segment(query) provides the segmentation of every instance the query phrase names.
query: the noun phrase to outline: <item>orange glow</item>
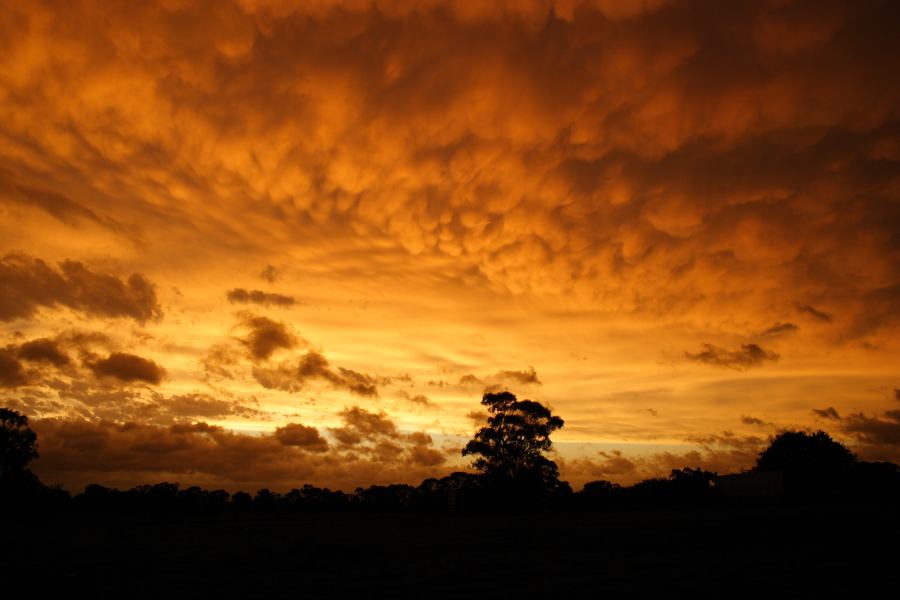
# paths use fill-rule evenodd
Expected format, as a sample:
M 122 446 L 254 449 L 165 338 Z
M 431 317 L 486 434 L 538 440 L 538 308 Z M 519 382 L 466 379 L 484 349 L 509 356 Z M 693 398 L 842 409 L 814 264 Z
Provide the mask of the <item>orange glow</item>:
M 900 54 L 894 5 L 760 2 L 707 14 L 682 1 L 334 2 L 330 1 L 151 2 L 5 3 L 0 33 L 0 387 L 3 403 L 31 416 L 42 446 L 35 470 L 46 482 L 129 484 L 166 479 L 212 486 L 289 488 L 305 482 L 336 487 L 419 480 L 466 467 L 458 451 L 477 426 L 471 417 L 485 389 L 499 387 L 550 404 L 567 425 L 554 435 L 562 476 L 576 485 L 599 478 L 627 482 L 690 465 L 726 472 L 748 466 L 768 436 L 785 427 L 825 428 L 867 458 L 899 459 L 900 341 Z

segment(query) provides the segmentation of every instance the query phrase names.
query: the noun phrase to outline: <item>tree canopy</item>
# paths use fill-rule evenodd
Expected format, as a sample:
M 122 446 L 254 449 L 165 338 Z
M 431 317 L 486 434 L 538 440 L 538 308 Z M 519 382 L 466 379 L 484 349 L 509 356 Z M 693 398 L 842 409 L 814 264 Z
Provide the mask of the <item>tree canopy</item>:
M 786 431 L 777 435 L 770 444 L 757 458 L 757 470 L 762 471 L 781 470 L 785 472 L 834 473 L 848 469 L 856 460 L 854 454 L 841 443 L 831 438 L 826 432 L 820 430 L 814 433 L 799 431 Z
M 486 426 L 481 428 L 462 450 L 464 456 L 476 456 L 472 466 L 493 482 L 507 486 L 514 483 L 519 488 L 527 487 L 535 490 L 554 491 L 560 484 L 557 464 L 544 455 L 552 449 L 550 434 L 564 426 L 564 420 L 554 414 L 543 404 L 530 400 L 517 400 L 515 395 L 509 392 L 485 393 L 481 402 L 490 413 Z
M 847 493 L 852 484 L 850 478 L 857 463 L 855 455 L 841 443 L 831 438 L 826 432 L 820 430 L 813 433 L 802 431 L 786 431 L 778 434 L 758 457 L 756 470 L 761 471 L 782 471 L 784 475 L 785 495 L 788 499 L 803 500 L 828 500 Z
M 20 474 L 24 471 L 31 460 L 38 458 L 36 446 L 36 435 L 28 426 L 28 418 L 12 409 L 0 408 L 0 479 Z

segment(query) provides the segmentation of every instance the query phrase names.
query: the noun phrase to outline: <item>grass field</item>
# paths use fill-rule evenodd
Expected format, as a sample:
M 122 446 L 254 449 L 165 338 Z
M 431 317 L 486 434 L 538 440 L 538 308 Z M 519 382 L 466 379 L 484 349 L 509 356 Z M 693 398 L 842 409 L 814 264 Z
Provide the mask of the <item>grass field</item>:
M 828 596 L 858 597 L 863 591 L 884 585 L 892 598 L 900 581 L 900 506 L 819 506 L 700 510 L 655 510 L 584 515 L 488 516 L 466 517 L 367 515 L 193 518 L 125 517 L 67 517 L 45 520 L 8 520 L 2 527 L 3 565 L 11 598 L 83 596 L 102 598 L 227 597 L 264 598 L 373 597 L 470 598 L 645 596 L 670 597 L 693 595 L 719 598 L 785 592 L 789 597 Z

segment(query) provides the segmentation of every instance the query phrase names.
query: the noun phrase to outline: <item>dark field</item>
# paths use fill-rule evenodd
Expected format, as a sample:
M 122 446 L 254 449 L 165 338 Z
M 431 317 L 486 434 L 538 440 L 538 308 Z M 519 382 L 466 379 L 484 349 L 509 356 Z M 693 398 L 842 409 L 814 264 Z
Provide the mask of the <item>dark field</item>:
M 618 593 L 630 595 L 728 597 L 760 593 L 786 593 L 791 597 L 816 595 L 857 597 L 867 589 L 885 588 L 880 597 L 894 597 L 899 579 L 900 508 L 896 506 L 852 506 L 780 507 L 711 510 L 660 510 L 581 515 L 470 517 L 351 515 L 272 518 L 231 516 L 216 518 L 65 517 L 56 519 L 7 521 L 2 528 L 4 587 L 15 591 L 4 598 L 53 597 L 70 594 L 98 598 L 222 597 L 292 598 L 329 597 L 592 597 Z

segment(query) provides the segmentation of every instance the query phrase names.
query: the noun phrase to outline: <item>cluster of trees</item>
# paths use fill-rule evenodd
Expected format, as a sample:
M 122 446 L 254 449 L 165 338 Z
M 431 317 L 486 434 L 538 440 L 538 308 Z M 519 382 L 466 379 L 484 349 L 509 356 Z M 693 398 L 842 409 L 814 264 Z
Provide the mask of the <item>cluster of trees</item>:
M 183 489 L 176 483 L 147 484 L 123 491 L 93 484 L 74 497 L 60 487 L 46 487 L 26 466 L 38 456 L 35 434 L 29 429 L 27 417 L 8 409 L 0 409 L 0 504 L 6 509 L 42 512 L 135 513 L 202 515 L 233 513 L 263 514 L 401 512 L 424 513 L 515 512 L 529 510 L 584 511 L 655 506 L 708 506 L 727 503 L 716 488 L 717 474 L 698 468 L 674 469 L 667 478 L 648 479 L 627 487 L 606 481 L 588 482 L 580 492 L 573 492 L 568 483 L 560 480 L 557 465 L 545 455 L 552 449 L 550 434 L 564 426 L 564 421 L 539 402 L 518 399 L 510 392 L 486 393 L 481 401 L 490 414 L 487 423 L 463 449 L 463 456 L 472 456 L 475 473 L 457 472 L 441 479 L 429 478 L 417 486 L 398 484 L 359 488 L 352 494 L 306 485 L 283 494 L 261 489 L 253 496 L 245 492 L 230 494 L 224 490 L 204 490 L 196 486 Z M 848 449 L 824 432 L 788 431 L 777 435 L 759 456 L 754 472 L 778 472 L 783 475 L 785 500 L 792 501 L 900 500 L 900 470 L 896 464 L 861 462 Z

